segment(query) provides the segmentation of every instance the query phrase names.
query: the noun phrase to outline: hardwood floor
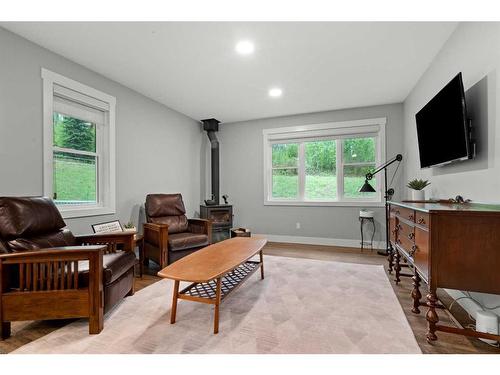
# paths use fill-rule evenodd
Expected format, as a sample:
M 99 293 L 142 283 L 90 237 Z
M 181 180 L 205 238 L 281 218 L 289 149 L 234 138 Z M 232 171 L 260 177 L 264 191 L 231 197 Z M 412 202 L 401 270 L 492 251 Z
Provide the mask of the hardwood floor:
M 491 346 L 476 339 L 470 339 L 462 336 L 438 332 L 439 340 L 432 344 L 427 343 L 425 336 L 427 326 L 425 318 L 426 307 L 422 307 L 420 315 L 413 314 L 411 310 L 412 302 L 410 294 L 412 287 L 411 278 L 404 277 L 399 285 L 392 282 L 392 286 L 423 353 L 435 354 L 460 353 L 469 354 L 488 353 L 500 354 L 500 349 Z M 266 255 L 291 257 L 364 264 L 383 265 L 386 270 L 387 263 L 385 257 L 379 255 L 374 251 L 366 250 L 362 252 L 358 249 L 328 246 L 271 243 L 266 246 L 264 251 Z M 9 353 L 17 348 L 41 337 L 67 324 L 74 320 L 59 320 L 57 321 L 18 322 L 12 323 L 12 337 L 0 342 L 0 353 Z M 160 269 L 151 262 L 150 267 L 146 269 L 142 279 L 136 278 L 136 291 L 146 287 L 159 280 L 155 273 Z M 463 325 L 472 324 L 467 315 L 458 304 L 454 304 L 453 311 L 455 318 Z M 447 311 L 440 310 L 438 313 L 443 324 L 455 325 Z M 452 300 L 444 291 L 440 291 L 439 296 L 444 305 L 449 306 Z M 390 281 L 394 279 L 394 275 L 389 275 Z M 421 294 L 424 294 L 424 287 Z

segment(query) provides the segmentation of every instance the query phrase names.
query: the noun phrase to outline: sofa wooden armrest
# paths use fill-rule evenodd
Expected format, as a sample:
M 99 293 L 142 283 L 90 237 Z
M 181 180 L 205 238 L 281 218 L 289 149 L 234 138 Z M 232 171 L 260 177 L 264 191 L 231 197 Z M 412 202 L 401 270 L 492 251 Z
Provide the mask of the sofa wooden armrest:
M 94 334 L 101 332 L 103 325 L 104 298 L 103 291 L 103 254 L 107 246 L 73 246 L 43 249 L 35 251 L 18 252 L 0 255 L 0 335 L 2 339 L 10 337 L 10 321 L 18 321 L 89 317 L 89 333 Z M 79 285 L 78 270 L 78 261 L 89 261 L 89 280 L 88 285 Z
M 113 233 L 107 233 L 91 234 L 79 235 L 75 236 L 77 242 L 81 245 L 86 244 L 90 245 L 97 244 L 107 245 L 109 251 L 113 252 L 117 250 L 117 245 L 123 245 L 122 250 L 127 251 L 134 251 L 134 235 L 136 235 L 136 232 L 115 232 Z

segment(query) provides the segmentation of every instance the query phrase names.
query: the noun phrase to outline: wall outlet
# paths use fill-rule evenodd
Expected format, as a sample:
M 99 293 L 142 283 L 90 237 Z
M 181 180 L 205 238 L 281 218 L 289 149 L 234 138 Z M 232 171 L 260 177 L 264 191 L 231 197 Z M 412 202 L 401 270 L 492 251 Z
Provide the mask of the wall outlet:
M 297 222 L 296 225 L 296 229 L 300 229 L 301 227 L 301 226 L 300 222 Z

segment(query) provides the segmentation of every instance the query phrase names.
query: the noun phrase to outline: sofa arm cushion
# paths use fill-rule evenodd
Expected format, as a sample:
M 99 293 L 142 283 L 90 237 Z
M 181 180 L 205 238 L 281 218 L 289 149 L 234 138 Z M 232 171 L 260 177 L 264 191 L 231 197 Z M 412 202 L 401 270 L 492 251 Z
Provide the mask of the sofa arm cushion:
M 137 259 L 133 252 L 118 251 L 114 253 L 104 254 L 103 259 L 103 283 L 105 286 L 112 283 L 136 265 Z M 81 261 L 79 264 L 79 281 L 81 285 L 88 285 L 89 261 Z

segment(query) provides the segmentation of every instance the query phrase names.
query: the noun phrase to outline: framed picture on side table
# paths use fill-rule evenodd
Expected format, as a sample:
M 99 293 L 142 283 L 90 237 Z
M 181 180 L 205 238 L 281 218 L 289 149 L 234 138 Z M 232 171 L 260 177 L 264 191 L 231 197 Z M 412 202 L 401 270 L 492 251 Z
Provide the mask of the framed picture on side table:
M 93 232 L 97 234 L 102 233 L 109 233 L 120 232 L 124 231 L 118 219 L 114 221 L 107 222 L 95 224 L 92 225 Z

